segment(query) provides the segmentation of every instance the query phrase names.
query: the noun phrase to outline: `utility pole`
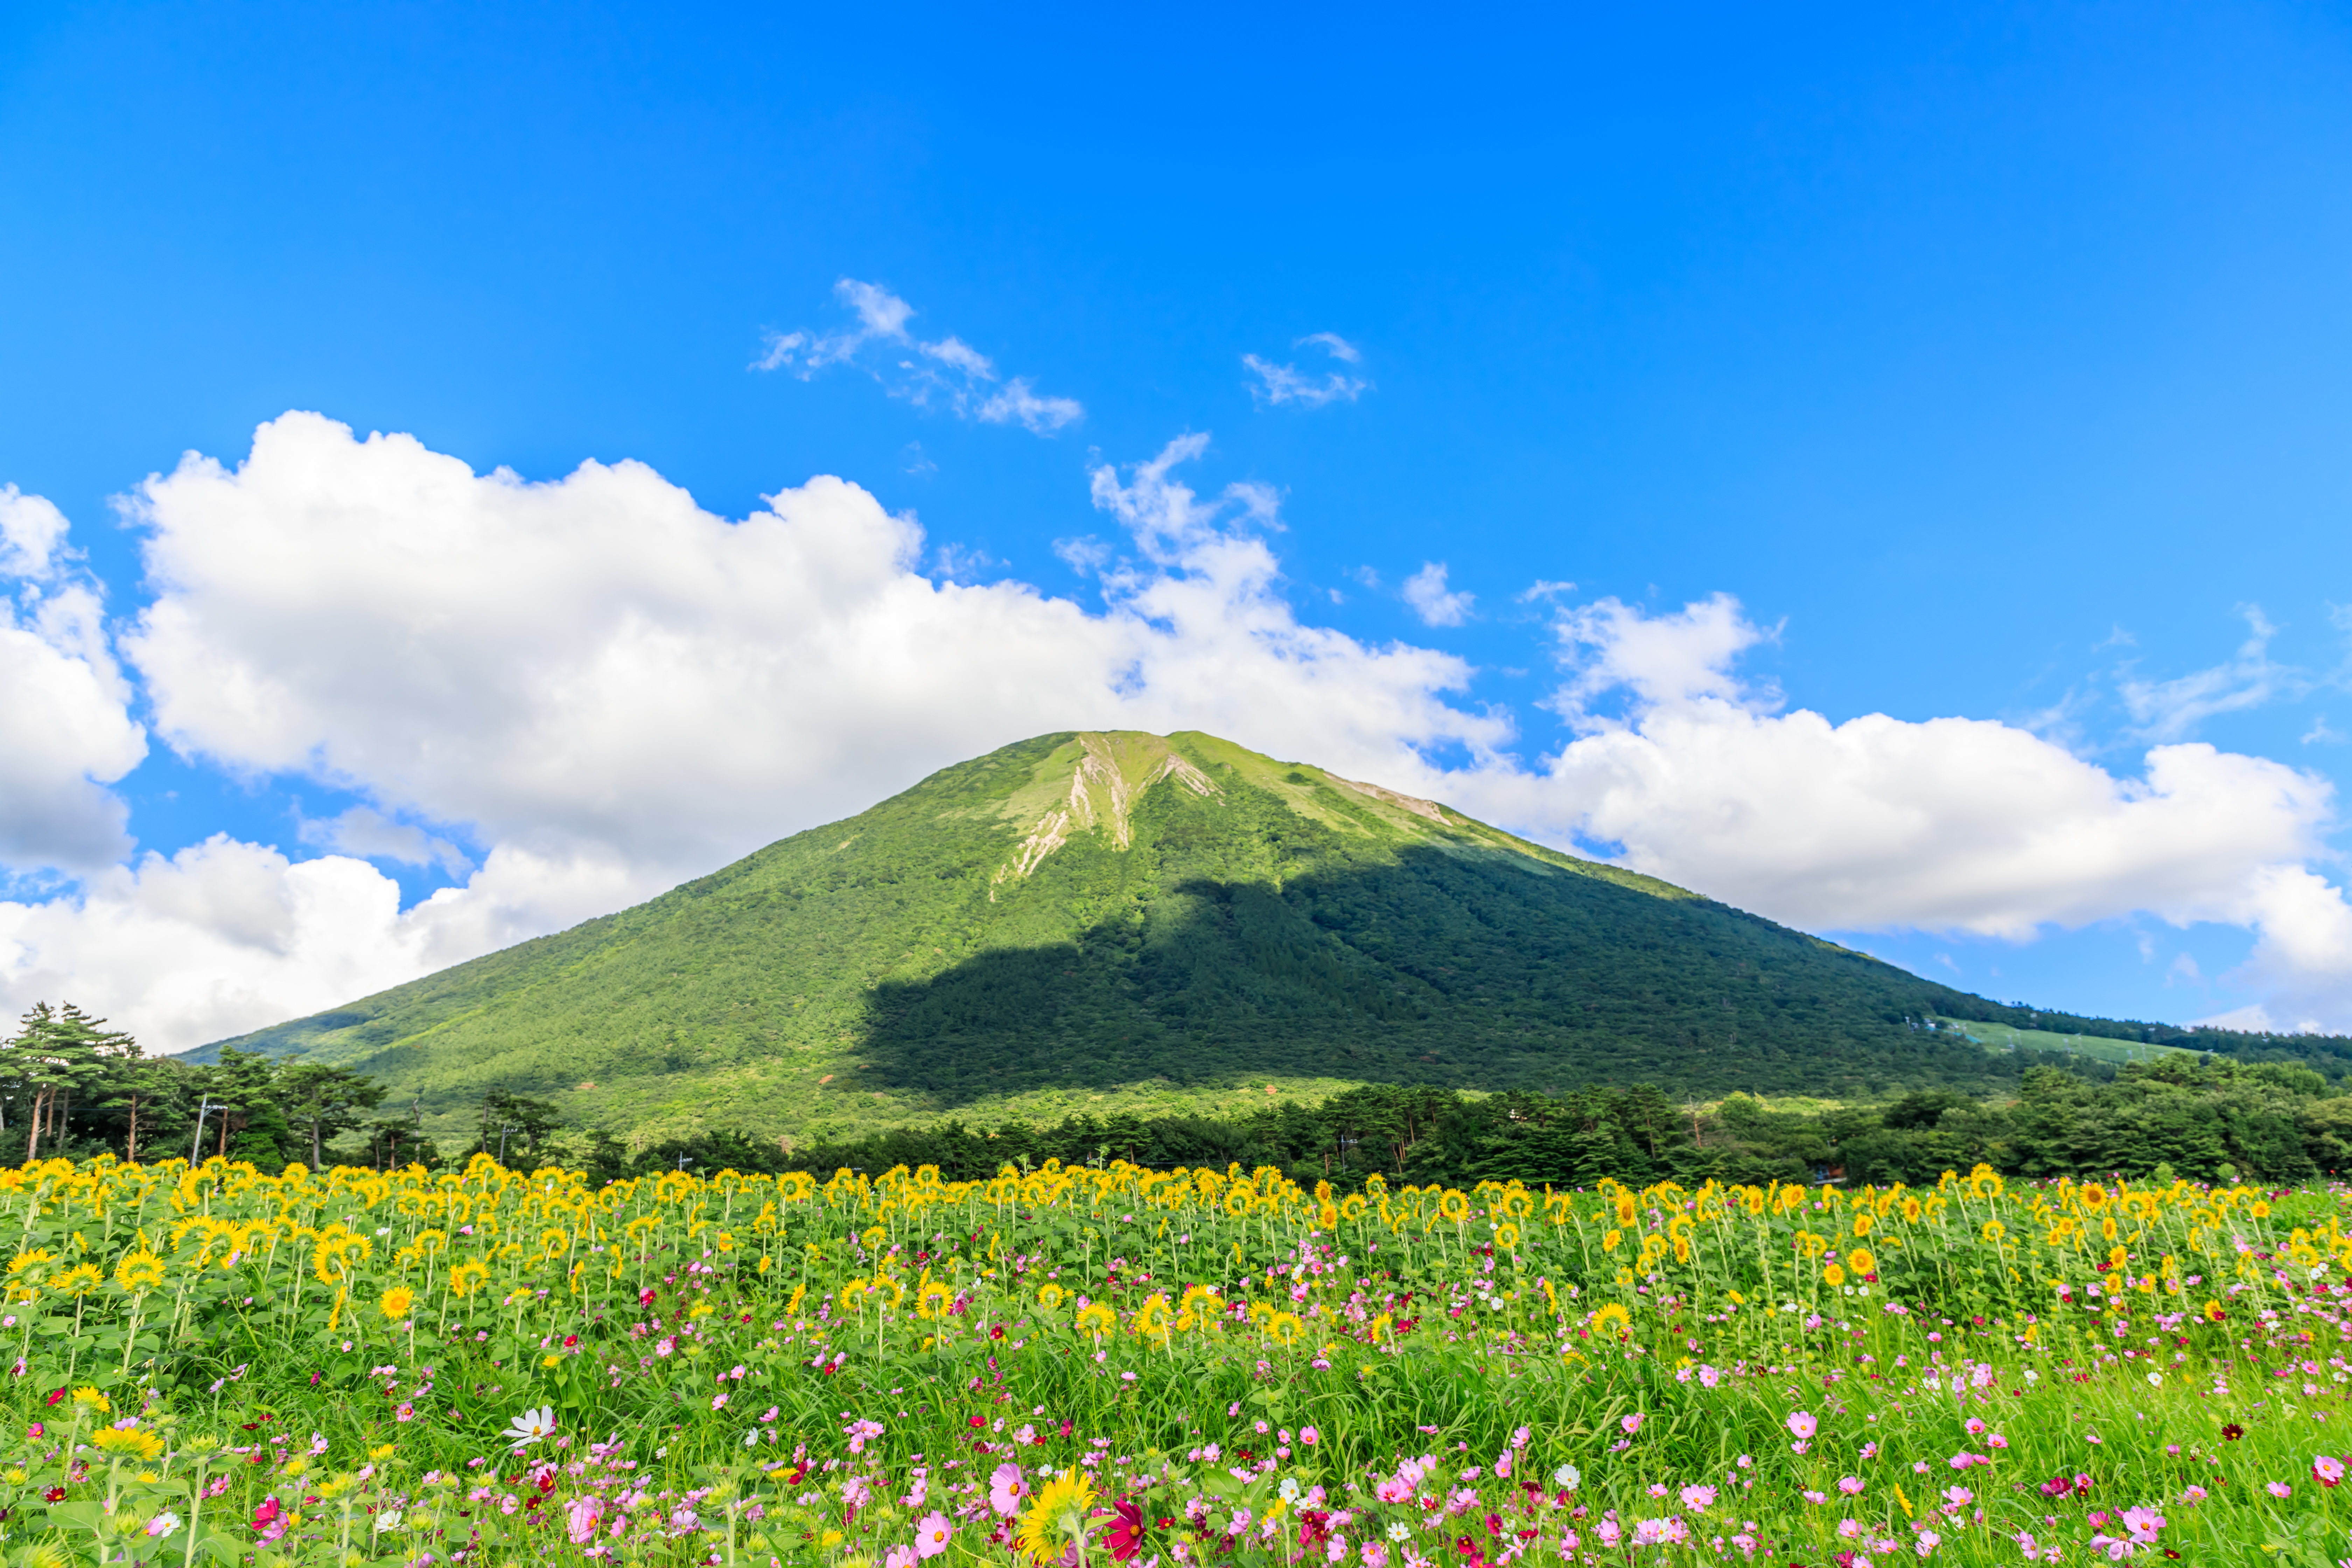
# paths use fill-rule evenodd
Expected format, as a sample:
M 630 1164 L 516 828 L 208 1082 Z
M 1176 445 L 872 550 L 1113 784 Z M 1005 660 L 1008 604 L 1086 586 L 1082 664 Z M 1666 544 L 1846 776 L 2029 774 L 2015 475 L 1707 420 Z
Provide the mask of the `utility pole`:
M 208 1095 L 201 1100 L 198 1119 L 192 1145 L 191 1165 L 201 1163 L 200 1152 L 205 1118 L 208 1112 L 216 1110 L 225 1112 L 229 1107 L 220 1102 L 210 1101 Z
M 500 1140 L 498 1159 L 502 1166 L 505 1159 L 507 1138 L 513 1126 L 511 1123 L 502 1123 L 500 1130 Z

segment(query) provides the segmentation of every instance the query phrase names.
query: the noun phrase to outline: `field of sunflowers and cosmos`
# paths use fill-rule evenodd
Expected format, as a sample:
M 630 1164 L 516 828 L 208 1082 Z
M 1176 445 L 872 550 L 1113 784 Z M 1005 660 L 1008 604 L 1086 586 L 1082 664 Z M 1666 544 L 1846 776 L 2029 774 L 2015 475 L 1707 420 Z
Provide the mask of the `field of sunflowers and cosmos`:
M 1470 1568 L 1512 1563 L 1841 1565 L 2156 1560 L 2333 1566 L 2351 1559 L 2352 1237 L 2340 1226 L 2346 1190 L 2007 1183 L 1984 1168 L 1923 1188 L 1654 1186 L 1305 1189 L 1272 1171 L 1045 1167 L 965 1184 L 900 1167 L 878 1178 L 666 1174 L 592 1187 L 565 1171 L 514 1172 L 482 1155 L 459 1173 L 53 1162 L 0 1173 L 5 1268 L 0 1552 L 9 1565 L 642 1563 L 845 1568 L 1254 1563 Z

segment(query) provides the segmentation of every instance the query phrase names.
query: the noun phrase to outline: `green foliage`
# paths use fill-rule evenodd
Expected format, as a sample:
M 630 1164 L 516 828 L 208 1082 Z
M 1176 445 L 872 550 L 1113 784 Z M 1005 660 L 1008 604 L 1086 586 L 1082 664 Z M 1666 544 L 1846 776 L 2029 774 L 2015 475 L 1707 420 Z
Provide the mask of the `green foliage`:
M 1647 878 L 1553 852 L 1458 816 L 1202 736 L 1059 735 L 1026 742 L 941 772 L 849 821 L 794 836 L 645 905 L 230 1044 L 362 1070 L 423 1108 L 444 1142 L 474 1142 L 485 1089 L 546 1100 L 576 1123 L 627 1132 L 636 1147 L 735 1128 L 761 1140 L 844 1137 L 937 1115 L 1226 1114 L 1269 1085 L 1321 1095 L 1368 1082 L 1566 1094 L 1585 1086 L 1644 1079 L 1675 1094 L 1801 1090 L 1852 1099 L 1939 1086 L 1978 1090 L 2012 1083 L 2032 1061 L 1916 1022 L 2004 1009 Z
M 1311 1108 L 1295 1103 L 1232 1119 L 1078 1115 L 1042 1128 L 1020 1121 L 984 1130 L 956 1120 L 782 1152 L 747 1141 L 669 1147 L 704 1170 L 867 1172 L 935 1164 L 946 1179 L 980 1179 L 1002 1167 L 1126 1160 L 1140 1165 L 1278 1165 L 1293 1181 L 1356 1185 L 1376 1172 L 1392 1180 L 1470 1185 L 1484 1179 L 1588 1187 L 1606 1178 L 1638 1185 L 1657 1181 L 1924 1183 L 1983 1163 L 2010 1175 L 2118 1174 L 2158 1180 L 2299 1182 L 2352 1168 L 2352 1097 L 2330 1097 L 2319 1075 L 2298 1067 L 2178 1055 L 2130 1067 L 2103 1084 L 2045 1065 L 2029 1068 L 2016 1096 L 1985 1102 L 1948 1088 L 1916 1090 L 1878 1108 L 1847 1106 L 1815 1111 L 1780 1110 L 1744 1093 L 1710 1104 L 1675 1103 L 1655 1086 L 1587 1087 L 1559 1096 L 1518 1090 L 1475 1099 L 1432 1087 L 1354 1089 Z

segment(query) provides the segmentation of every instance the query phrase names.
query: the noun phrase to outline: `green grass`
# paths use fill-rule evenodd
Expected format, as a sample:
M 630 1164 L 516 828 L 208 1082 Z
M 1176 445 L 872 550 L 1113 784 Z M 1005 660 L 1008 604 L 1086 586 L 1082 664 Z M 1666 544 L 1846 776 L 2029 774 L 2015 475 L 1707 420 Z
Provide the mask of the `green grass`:
M 2087 1035 L 2057 1033 L 2003 1025 L 1938 1017 L 1938 1026 L 1961 1031 L 1967 1037 L 1995 1052 L 2033 1051 L 2082 1057 L 2119 1065 L 2130 1062 L 2157 1060 L 2169 1056 L 2199 1054 L 2171 1047 Z

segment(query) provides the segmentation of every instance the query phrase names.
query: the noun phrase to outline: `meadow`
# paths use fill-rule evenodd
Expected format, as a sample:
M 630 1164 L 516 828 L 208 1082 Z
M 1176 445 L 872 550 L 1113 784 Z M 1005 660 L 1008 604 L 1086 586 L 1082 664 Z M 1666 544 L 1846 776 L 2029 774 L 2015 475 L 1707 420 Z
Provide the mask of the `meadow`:
M 1508 1563 L 1864 1564 L 2116 1561 L 2332 1564 L 2352 1558 L 2345 1493 L 2352 1258 L 2340 1190 L 2006 1182 L 1985 1168 L 1918 1189 L 1767 1185 L 1306 1189 L 1273 1171 L 1046 1167 L 965 1183 L 898 1168 L 879 1178 L 670 1173 L 605 1184 L 476 1159 L 460 1173 L 52 1162 L 0 1173 L 5 1279 L 0 1550 L 11 1564 L 654 1563 L 882 1568 L 1241 1563 L 1465 1568 Z

